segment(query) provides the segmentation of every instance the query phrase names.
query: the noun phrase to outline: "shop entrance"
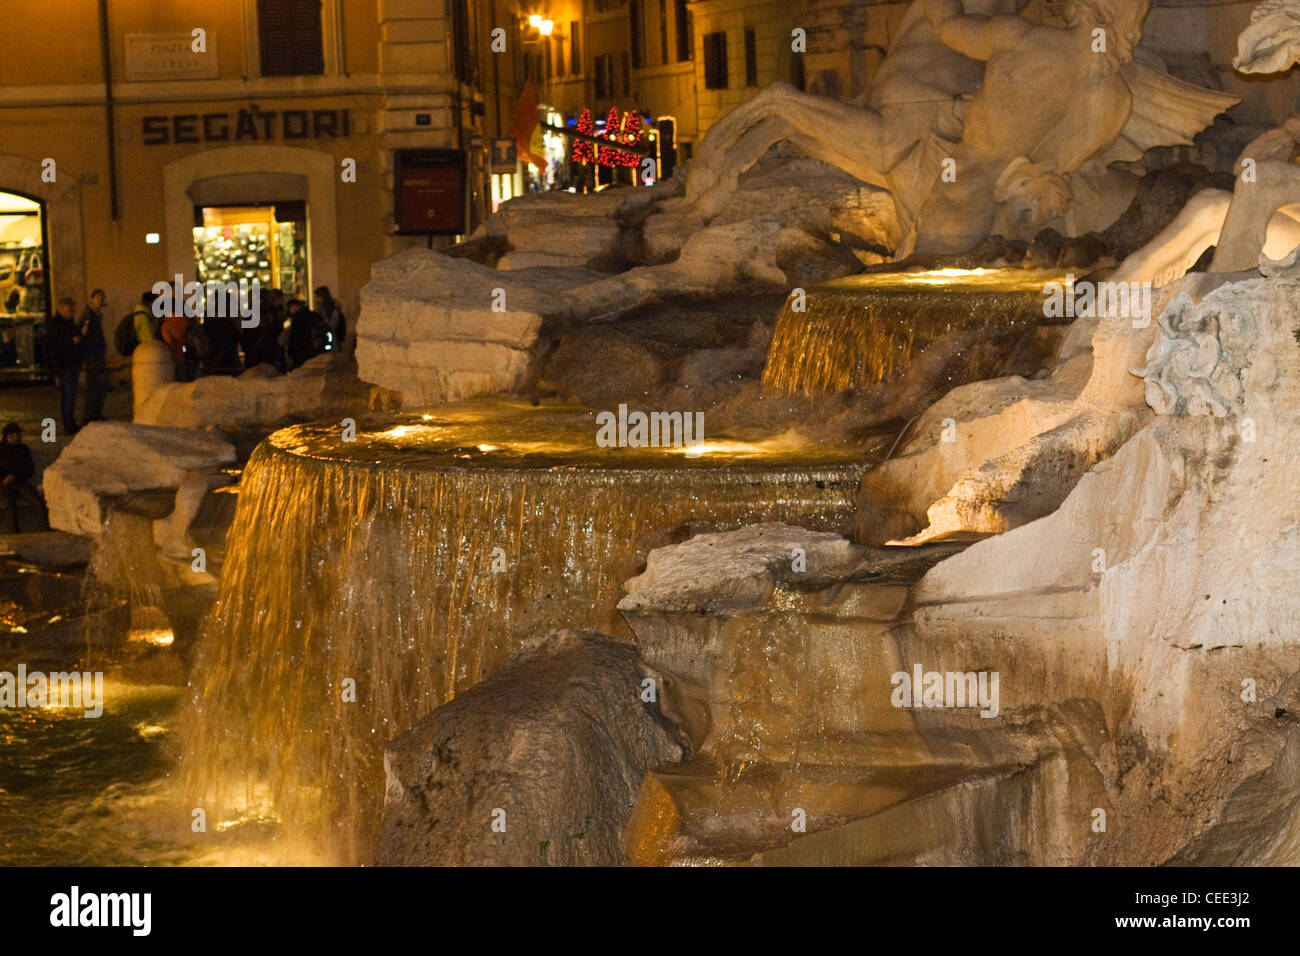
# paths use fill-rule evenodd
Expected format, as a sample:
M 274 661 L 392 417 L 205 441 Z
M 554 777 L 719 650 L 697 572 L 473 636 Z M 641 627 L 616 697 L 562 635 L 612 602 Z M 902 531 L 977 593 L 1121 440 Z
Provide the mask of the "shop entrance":
M 193 233 L 194 253 L 198 280 L 204 284 L 257 280 L 263 289 L 282 289 L 286 298 L 301 298 L 309 301 L 311 288 L 308 272 L 306 206 L 302 201 L 263 204 L 195 207 Z
M 0 191 L 0 373 L 6 376 L 34 374 L 39 371 L 44 361 L 44 329 L 50 302 L 45 210 L 43 203 L 20 194 Z

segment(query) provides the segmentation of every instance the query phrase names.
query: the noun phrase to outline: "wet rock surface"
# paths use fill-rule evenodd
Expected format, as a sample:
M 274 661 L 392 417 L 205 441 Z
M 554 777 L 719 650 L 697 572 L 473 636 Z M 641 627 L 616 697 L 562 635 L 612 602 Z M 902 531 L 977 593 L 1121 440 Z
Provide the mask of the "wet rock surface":
M 816 588 L 754 587 L 755 573 L 731 551 L 699 538 L 652 555 L 647 568 L 692 570 L 699 587 L 682 601 L 672 588 L 633 579 L 623 606 L 648 661 L 665 676 L 664 704 L 695 745 L 691 762 L 649 774 L 624 837 L 630 858 L 639 863 L 912 864 L 1293 864 L 1299 859 L 1295 756 L 1300 746 L 1300 653 L 1289 584 L 1300 570 L 1294 429 L 1300 398 L 1292 332 L 1300 323 L 1293 279 L 1216 282 L 1197 299 L 1179 298 L 1148 337 L 1147 367 L 1134 366 L 1132 388 L 1157 396 L 1160 408 L 1104 462 L 1074 464 L 1083 475 L 1046 516 L 953 553 L 903 584 L 872 574 L 873 555 Z M 924 673 L 998 677 L 995 707 L 894 697 L 895 676 Z M 737 550 L 763 533 L 753 527 L 732 534 Z M 1108 362 L 1135 350 L 1110 347 Z
M 436 710 L 390 744 L 385 759 L 387 783 L 377 862 L 381 865 L 614 865 L 624 862 L 619 837 L 645 773 L 652 767 L 680 760 L 684 750 L 655 703 L 642 702 L 643 682 L 653 683 L 655 675 L 639 661 L 633 643 L 592 632 L 560 631 L 527 645 L 495 674 Z

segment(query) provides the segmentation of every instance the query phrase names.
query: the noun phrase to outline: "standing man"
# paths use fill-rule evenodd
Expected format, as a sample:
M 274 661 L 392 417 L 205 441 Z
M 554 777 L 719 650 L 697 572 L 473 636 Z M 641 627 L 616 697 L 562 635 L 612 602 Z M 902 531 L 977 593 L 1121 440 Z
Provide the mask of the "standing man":
M 75 409 L 81 358 L 81 333 L 76 323 L 74 299 L 64 298 L 59 301 L 57 311 L 52 317 L 47 327 L 45 345 L 47 366 L 57 377 L 60 389 L 62 421 L 65 433 L 70 436 L 76 433 Z
M 89 302 L 80 320 L 81 350 L 86 380 L 85 410 L 83 423 L 103 420 L 103 406 L 106 390 L 105 360 L 107 351 L 107 344 L 103 328 L 103 318 L 106 305 L 106 297 L 103 289 L 95 289 L 91 294 Z
M 18 502 L 20 498 L 29 502 L 40 513 L 48 529 L 48 514 L 43 500 L 29 482 L 35 470 L 31 452 L 22 441 L 22 428 L 15 422 L 9 422 L 0 433 L 0 501 L 6 507 L 9 533 L 19 534 L 18 515 Z

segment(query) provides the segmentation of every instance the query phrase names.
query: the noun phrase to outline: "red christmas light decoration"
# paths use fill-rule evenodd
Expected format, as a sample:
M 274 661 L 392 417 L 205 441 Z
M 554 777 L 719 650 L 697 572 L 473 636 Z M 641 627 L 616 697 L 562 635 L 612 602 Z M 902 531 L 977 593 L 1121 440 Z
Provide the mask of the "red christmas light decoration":
M 570 154 L 572 162 L 589 163 L 595 160 L 595 147 L 591 142 L 575 139 L 572 143 Z M 579 116 L 576 127 L 577 132 L 590 136 L 596 135 L 590 109 L 584 109 Z
M 607 115 L 603 137 L 613 142 L 618 142 L 619 114 L 616 106 L 611 106 L 610 110 Z M 621 165 L 618 151 L 605 146 L 600 146 L 598 154 L 598 160 L 601 165 L 608 166 Z
M 623 115 L 621 142 L 630 145 L 636 145 L 640 143 L 642 126 L 640 115 L 634 110 Z M 634 153 L 620 151 L 619 158 L 622 166 L 635 167 L 639 165 L 641 157 Z
M 581 112 L 576 125 L 577 132 L 607 140 L 612 144 L 638 145 L 642 140 L 643 126 L 640 115 L 635 111 L 629 111 L 620 117 L 617 107 L 611 107 L 606 119 L 604 130 L 598 133 L 594 127 L 590 110 L 586 108 Z M 573 139 L 570 150 L 571 161 L 582 163 L 598 162 L 602 165 L 632 167 L 639 165 L 641 156 L 610 146 L 598 146 L 588 141 Z

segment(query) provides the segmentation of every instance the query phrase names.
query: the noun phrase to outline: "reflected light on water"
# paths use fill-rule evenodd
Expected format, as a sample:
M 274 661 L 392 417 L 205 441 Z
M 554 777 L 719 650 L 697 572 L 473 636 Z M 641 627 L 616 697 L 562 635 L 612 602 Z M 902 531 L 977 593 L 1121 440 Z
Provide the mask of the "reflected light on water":
M 169 628 L 148 628 L 146 629 L 134 629 L 128 633 L 128 641 L 138 643 L 145 643 L 156 646 L 171 646 L 174 641 L 174 632 Z

